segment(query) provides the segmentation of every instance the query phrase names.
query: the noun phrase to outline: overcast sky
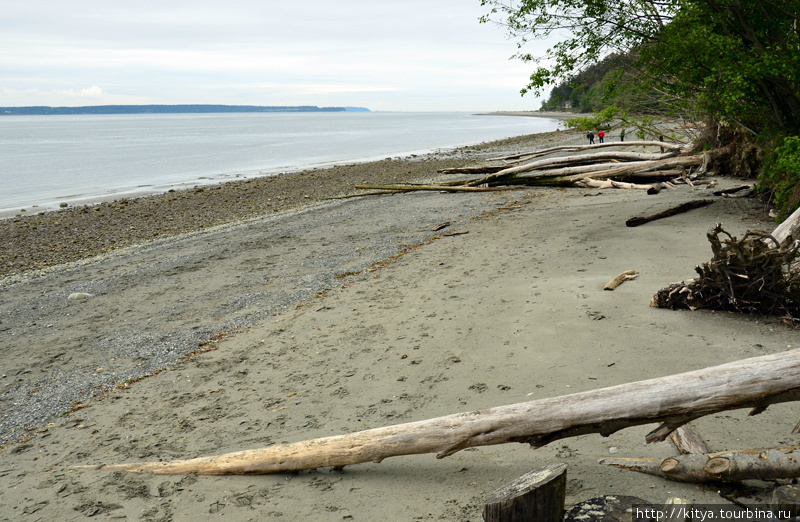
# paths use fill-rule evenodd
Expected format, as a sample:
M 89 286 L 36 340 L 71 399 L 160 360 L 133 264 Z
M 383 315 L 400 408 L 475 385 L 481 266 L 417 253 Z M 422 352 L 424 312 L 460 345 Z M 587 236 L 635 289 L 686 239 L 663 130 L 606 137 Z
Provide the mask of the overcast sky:
M 477 19 L 488 10 L 475 0 L 152 0 L 17 0 L 4 3 L 0 21 L 0 106 L 46 105 L 61 106 L 112 104 L 171 104 L 194 103 L 274 105 L 364 106 L 377 111 L 427 111 L 533 110 L 541 104 L 533 95 L 519 96 L 533 67 L 508 58 L 516 51 L 516 44 L 495 24 L 480 24 Z

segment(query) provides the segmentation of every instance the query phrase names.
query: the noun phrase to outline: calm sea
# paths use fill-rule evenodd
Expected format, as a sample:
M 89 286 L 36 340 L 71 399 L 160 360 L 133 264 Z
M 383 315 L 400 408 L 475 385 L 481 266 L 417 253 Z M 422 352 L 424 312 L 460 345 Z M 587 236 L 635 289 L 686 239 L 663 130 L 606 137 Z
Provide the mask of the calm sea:
M 79 203 L 106 198 L 164 191 L 173 188 L 271 174 L 311 167 L 420 153 L 521 135 L 556 130 L 558 120 L 542 118 L 476 115 L 461 113 L 315 113 L 285 114 L 246 113 L 242 114 L 196 114 L 33 116 L 0 117 L 0 212 L 57 208 L 60 202 Z

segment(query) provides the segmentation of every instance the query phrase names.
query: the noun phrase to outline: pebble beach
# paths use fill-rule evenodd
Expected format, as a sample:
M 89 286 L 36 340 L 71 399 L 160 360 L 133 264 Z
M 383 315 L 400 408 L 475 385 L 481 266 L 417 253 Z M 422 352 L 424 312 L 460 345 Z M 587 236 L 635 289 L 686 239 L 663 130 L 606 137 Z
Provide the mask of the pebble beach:
M 428 455 L 389 458 L 385 462 L 264 476 L 166 476 L 72 469 L 81 465 L 186 459 L 303 440 L 590 390 L 697 369 L 797 347 L 797 331 L 776 320 L 703 311 L 679 312 L 649 308 L 651 295 L 671 282 L 692 278 L 694 265 L 711 258 L 705 232 L 719 221 L 733 234 L 774 228 L 754 200 L 718 198 L 712 205 L 632 229 L 623 225 L 628 217 L 649 214 L 710 193 L 684 186 L 650 197 L 642 191 L 546 188 L 486 193 L 405 193 L 354 197 L 356 184 L 416 183 L 440 177 L 436 170 L 479 164 L 494 156 L 585 140 L 582 135 L 557 131 L 411 157 L 313 170 L 0 220 L 0 293 L 0 435 L 4 489 L 0 494 L 0 520 L 111 520 L 181 521 L 221 517 L 227 520 L 381 520 L 479 520 L 483 501 L 497 488 L 536 468 L 560 462 L 568 465 L 567 504 L 606 494 L 634 495 L 658 504 L 675 495 L 700 503 L 721 503 L 719 491 L 598 465 L 606 456 L 665 457 L 677 453 L 669 443 L 644 444 L 650 425 L 622 430 L 608 437 L 582 434 L 534 450 L 519 444 L 467 449 L 441 460 Z M 738 410 L 700 418 L 693 424 L 715 451 L 797 444 L 797 408 L 790 403 L 774 406 L 754 418 Z M 602 289 L 611 277 L 634 268 L 640 275 L 611 292 Z M 737 185 L 740 180 L 718 178 L 721 187 Z

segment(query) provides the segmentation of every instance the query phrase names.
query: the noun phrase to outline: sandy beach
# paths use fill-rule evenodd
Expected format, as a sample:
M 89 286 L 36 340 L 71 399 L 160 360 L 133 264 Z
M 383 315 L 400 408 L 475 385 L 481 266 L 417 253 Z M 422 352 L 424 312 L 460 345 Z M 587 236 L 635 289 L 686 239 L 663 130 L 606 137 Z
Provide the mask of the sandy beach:
M 308 173 L 0 221 L 3 244 L 0 316 L 0 437 L 2 445 L 0 520 L 292 520 L 479 520 L 484 500 L 497 488 L 534 469 L 553 463 L 568 464 L 567 505 L 604 494 L 634 495 L 658 504 L 675 495 L 701 503 L 723 503 L 717 488 L 682 484 L 599 465 L 598 458 L 676 455 L 670 443 L 645 444 L 643 436 L 655 426 L 626 429 L 608 437 L 586 435 L 559 441 L 536 450 L 517 444 L 469 449 L 439 461 L 432 455 L 390 458 L 381 463 L 265 476 L 166 476 L 70 469 L 76 465 L 184 459 L 303 440 L 589 390 L 682 372 L 798 347 L 798 332 L 777 320 L 706 311 L 680 312 L 649 308 L 651 295 L 671 282 L 692 278 L 694 266 L 711 258 L 706 231 L 719 221 L 733 234 L 774 228 L 757 201 L 715 197 L 713 205 L 630 229 L 624 221 L 711 194 L 708 189 L 681 187 L 652 196 L 635 190 L 539 189 L 486 193 L 413 193 L 344 198 L 356 183 L 429 180 L 439 168 L 477 164 L 496 154 L 584 140 L 579 134 L 555 132 L 418 157 L 317 170 Z M 705 417 L 692 423 L 715 451 L 798 444 L 798 406 L 784 403 L 751 418 L 744 409 Z M 611 277 L 633 268 L 641 275 L 612 292 L 602 290 Z M 766 485 L 756 485 L 743 502 L 764 502 Z M 741 180 L 718 178 L 721 187 L 741 184 Z

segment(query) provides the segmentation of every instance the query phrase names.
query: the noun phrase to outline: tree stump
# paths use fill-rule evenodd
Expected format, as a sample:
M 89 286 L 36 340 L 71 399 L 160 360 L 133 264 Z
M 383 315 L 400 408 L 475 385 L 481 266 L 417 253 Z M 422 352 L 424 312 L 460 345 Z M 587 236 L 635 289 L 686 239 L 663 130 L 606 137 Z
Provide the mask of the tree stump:
M 560 522 L 564 508 L 566 492 L 566 464 L 554 464 L 526 474 L 514 481 L 496 490 L 485 502 L 482 517 L 483 522 Z

